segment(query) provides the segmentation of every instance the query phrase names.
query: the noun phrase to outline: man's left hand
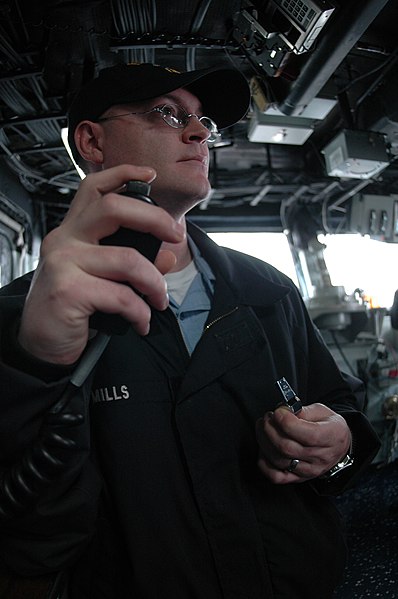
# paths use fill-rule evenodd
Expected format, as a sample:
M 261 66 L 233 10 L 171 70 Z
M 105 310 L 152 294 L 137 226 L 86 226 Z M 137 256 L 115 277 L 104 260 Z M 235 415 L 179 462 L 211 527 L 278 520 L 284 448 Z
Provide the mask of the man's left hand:
M 319 402 L 305 407 L 296 415 L 284 406 L 279 407 L 273 412 L 267 412 L 263 418 L 258 420 L 256 426 L 256 433 L 259 446 L 259 453 L 258 466 L 265 476 L 272 482 L 276 484 L 283 484 L 295 482 L 302 482 L 319 477 L 333 467 L 348 453 L 351 442 L 351 432 L 344 418 Z

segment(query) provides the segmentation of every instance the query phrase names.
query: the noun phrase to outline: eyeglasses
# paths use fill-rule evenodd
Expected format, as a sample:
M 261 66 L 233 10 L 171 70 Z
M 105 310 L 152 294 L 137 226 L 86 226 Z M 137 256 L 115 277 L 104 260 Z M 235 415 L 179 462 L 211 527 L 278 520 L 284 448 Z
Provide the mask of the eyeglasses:
M 188 114 L 181 106 L 172 104 L 163 104 L 165 105 L 155 107 L 147 111 L 141 112 L 132 112 L 101 118 L 96 122 L 102 122 L 125 116 L 134 115 L 143 115 L 155 112 L 159 113 L 166 124 L 175 129 L 184 129 L 188 124 L 190 118 L 195 117 L 206 128 L 209 133 L 209 135 L 206 141 L 211 143 L 216 141 L 220 136 L 216 123 L 210 118 L 205 116 L 199 117 L 195 114 Z

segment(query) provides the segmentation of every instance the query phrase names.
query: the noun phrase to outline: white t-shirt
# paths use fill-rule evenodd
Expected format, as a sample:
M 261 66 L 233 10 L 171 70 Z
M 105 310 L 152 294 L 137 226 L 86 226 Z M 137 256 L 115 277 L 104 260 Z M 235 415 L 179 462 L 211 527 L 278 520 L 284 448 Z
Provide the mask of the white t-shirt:
M 166 274 L 165 279 L 167 283 L 168 292 L 177 304 L 181 305 L 192 282 L 198 272 L 193 259 L 185 268 L 180 271 Z

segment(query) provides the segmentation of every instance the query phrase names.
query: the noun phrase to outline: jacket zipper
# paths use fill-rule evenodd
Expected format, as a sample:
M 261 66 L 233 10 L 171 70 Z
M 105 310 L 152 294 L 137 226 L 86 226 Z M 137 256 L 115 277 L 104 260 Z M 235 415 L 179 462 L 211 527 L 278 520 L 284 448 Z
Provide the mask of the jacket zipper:
M 222 315 L 221 315 L 205 326 L 201 337 L 214 325 L 223 319 L 227 317 L 237 311 L 239 307 L 235 306 L 233 309 Z M 191 355 L 188 348 L 180 323 L 176 315 L 172 311 L 178 327 L 180 337 L 183 343 L 185 349 L 189 357 Z
M 218 317 L 204 327 L 203 333 L 202 335 L 206 333 L 211 327 L 223 319 L 227 317 L 237 311 L 239 307 L 237 306 L 236 305 L 233 309 L 226 313 Z

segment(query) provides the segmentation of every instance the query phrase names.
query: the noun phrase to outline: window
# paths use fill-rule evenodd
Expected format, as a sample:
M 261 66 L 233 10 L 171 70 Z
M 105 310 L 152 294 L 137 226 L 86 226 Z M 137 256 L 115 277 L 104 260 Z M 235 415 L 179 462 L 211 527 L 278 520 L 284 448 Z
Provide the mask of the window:
M 267 262 L 288 276 L 298 285 L 298 282 L 288 241 L 286 237 L 283 233 L 249 232 L 208 233 L 209 235 L 218 245 L 234 249 L 253 256 Z
M 318 240 L 326 245 L 324 252 L 325 261 L 330 275 L 332 284 L 344 286 L 346 293 L 350 294 L 358 288 L 364 291 L 365 295 L 370 298 L 372 306 L 390 308 L 393 302 L 395 292 L 398 288 L 397 266 L 398 262 L 398 244 L 382 242 L 357 234 L 342 234 L 338 235 L 319 235 Z
M 12 248 L 10 240 L 6 235 L 0 232 L 0 287 L 4 286 L 12 280 L 13 276 L 13 261 Z
M 396 273 L 398 261 L 398 244 L 389 243 L 373 240 L 368 237 L 357 234 L 339 234 L 335 235 L 319 235 L 318 240 L 325 245 L 324 257 L 331 279 L 332 285 L 344 287 L 347 294 L 351 294 L 357 289 L 361 289 L 373 307 L 383 307 L 390 308 L 393 302 L 395 292 L 398 288 L 398 277 Z M 208 235 L 220 245 L 231 248 L 252 255 L 269 263 L 287 275 L 298 285 L 298 281 L 287 238 L 283 233 L 249 232 L 211 233 Z

